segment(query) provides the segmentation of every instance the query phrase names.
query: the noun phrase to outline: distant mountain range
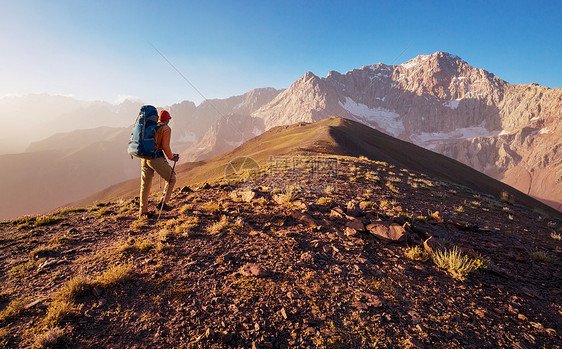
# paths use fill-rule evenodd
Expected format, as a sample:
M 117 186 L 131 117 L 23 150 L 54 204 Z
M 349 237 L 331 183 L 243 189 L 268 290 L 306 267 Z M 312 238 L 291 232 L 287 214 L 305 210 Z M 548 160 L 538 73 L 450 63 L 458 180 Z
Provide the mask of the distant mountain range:
M 172 150 L 181 153 L 181 162 L 204 160 L 232 149 L 276 126 L 318 121 L 334 115 L 357 121 L 392 136 L 453 158 L 542 201 L 562 211 L 562 127 L 561 123 L 562 89 L 552 89 L 535 84 L 513 85 L 482 69 L 474 68 L 457 56 L 441 52 L 430 55 L 420 56 L 399 65 L 375 64 L 341 74 L 332 70 L 325 79 L 308 72 L 285 90 L 266 88 L 255 89 L 243 95 L 205 101 L 198 106 L 188 101 L 164 107 L 172 113 Z M 102 125 L 122 127 L 131 126 L 143 102 L 129 99 L 118 105 L 102 102 L 80 102 L 70 97 L 35 95 L 27 97 L 5 97 L 0 100 L 0 109 L 20 117 L 11 119 L 0 138 L 3 153 L 9 153 L 8 148 L 16 145 L 20 132 L 34 137 Z M 91 139 L 61 135 L 30 146 L 27 150 L 36 152 L 52 147 L 60 149 L 69 147 L 71 137 L 77 141 L 71 145 L 77 149 L 90 144 L 97 139 L 104 139 L 109 131 L 98 129 L 99 134 L 91 134 Z M 119 155 L 118 159 L 127 160 L 126 146 L 130 134 L 117 132 L 121 138 L 110 144 L 116 148 L 108 149 L 108 153 Z M 23 202 L 21 213 L 38 213 L 26 210 L 31 206 Z M 117 182 L 129 178 L 131 171 L 119 178 L 111 177 Z M 112 168 L 101 157 L 99 168 Z M 44 123 L 34 121 L 44 111 Z M 72 200 L 77 200 L 84 196 L 80 190 Z M 15 167 L 13 174 L 17 177 L 22 167 Z M 46 210 L 56 207 L 48 204 L 41 209 Z M 84 184 L 92 182 L 86 173 Z M 98 190 L 93 188 L 87 195 Z

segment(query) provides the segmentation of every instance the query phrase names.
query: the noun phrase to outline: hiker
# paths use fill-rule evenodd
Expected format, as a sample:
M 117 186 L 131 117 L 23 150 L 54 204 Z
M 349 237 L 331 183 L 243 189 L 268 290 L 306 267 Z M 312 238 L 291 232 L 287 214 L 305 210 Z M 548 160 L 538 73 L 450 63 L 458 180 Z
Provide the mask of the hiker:
M 168 111 L 162 110 L 159 114 L 157 129 L 154 136 L 159 155 L 153 159 L 141 159 L 141 177 L 140 200 L 140 217 L 145 216 L 150 217 L 153 215 L 148 210 L 148 199 L 152 181 L 155 171 L 167 182 L 165 191 L 166 195 L 158 205 L 163 210 L 168 211 L 172 208 L 167 204 L 176 181 L 176 176 L 165 157 L 175 162 L 179 160 L 179 154 L 173 154 L 170 148 L 171 129 L 168 125 L 171 117 Z

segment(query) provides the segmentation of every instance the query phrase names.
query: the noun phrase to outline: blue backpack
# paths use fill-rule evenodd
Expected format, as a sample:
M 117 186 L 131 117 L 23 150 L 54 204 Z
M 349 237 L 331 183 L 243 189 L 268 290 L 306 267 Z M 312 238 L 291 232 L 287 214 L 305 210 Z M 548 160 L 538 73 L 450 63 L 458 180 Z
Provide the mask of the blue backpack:
M 133 156 L 145 159 L 154 159 L 163 156 L 162 150 L 156 149 L 156 143 L 154 137 L 159 125 L 157 125 L 158 121 L 158 114 L 156 108 L 150 105 L 144 105 L 141 109 L 134 126 L 131 138 L 128 144 L 128 151 L 131 156 Z

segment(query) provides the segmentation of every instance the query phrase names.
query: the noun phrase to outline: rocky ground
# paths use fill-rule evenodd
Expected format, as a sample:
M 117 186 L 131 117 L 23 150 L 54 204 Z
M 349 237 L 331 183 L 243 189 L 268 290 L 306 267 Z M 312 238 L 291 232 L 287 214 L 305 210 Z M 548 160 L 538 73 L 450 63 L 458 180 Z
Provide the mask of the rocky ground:
M 102 203 L 80 210 L 63 210 L 44 217 L 26 217 L 0 224 L 0 344 L 4 347 L 80 347 L 276 348 L 430 348 L 434 347 L 469 348 L 560 348 L 562 327 L 561 220 L 516 205 L 507 194 L 500 200 L 382 163 L 363 159 L 337 157 L 337 172 L 321 178 L 310 160 L 302 160 L 298 166 L 299 175 L 278 176 L 270 169 L 257 176 L 241 176 L 246 182 L 222 182 L 175 190 L 171 204 L 173 208 L 159 219 L 137 219 L 138 203 L 134 200 Z M 461 254 L 447 258 L 447 253 L 457 251 Z M 446 265 L 447 261 L 464 265 Z

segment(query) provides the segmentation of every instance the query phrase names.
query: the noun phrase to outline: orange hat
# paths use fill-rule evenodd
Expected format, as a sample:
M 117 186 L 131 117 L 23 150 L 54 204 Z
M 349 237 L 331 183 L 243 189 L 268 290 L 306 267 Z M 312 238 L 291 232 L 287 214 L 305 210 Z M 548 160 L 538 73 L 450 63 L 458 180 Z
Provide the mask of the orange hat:
M 171 119 L 171 117 L 168 111 L 164 110 L 163 110 L 159 112 L 159 121 L 166 121 Z

